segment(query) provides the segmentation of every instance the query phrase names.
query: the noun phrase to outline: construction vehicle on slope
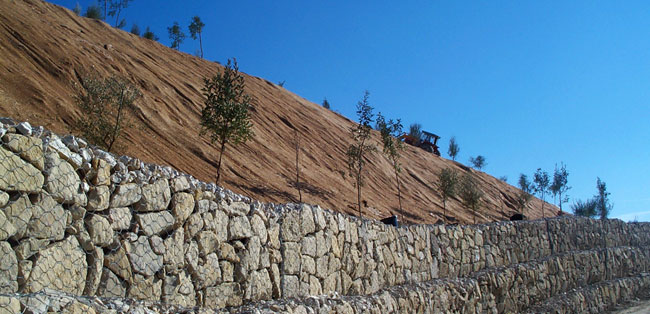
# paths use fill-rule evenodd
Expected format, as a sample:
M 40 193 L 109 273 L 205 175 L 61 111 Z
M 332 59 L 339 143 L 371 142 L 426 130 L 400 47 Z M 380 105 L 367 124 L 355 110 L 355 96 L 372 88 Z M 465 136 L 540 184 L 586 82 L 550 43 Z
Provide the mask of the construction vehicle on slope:
M 408 134 L 403 134 L 400 138 L 403 142 L 420 148 L 424 150 L 439 156 L 441 155 L 438 147 L 436 142 L 441 138 L 437 135 L 426 131 L 422 131 L 422 138 L 417 138 Z

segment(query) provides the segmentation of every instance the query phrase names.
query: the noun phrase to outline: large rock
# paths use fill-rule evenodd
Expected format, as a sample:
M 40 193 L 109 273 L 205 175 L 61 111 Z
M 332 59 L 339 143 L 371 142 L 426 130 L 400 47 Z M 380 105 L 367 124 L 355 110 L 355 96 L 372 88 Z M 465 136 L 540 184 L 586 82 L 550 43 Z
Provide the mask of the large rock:
M 85 219 L 86 226 L 92 242 L 95 246 L 106 247 L 112 244 L 114 240 L 114 235 L 113 230 L 110 223 L 107 218 L 97 214 L 91 214 Z
M 222 206 L 226 213 L 230 216 L 247 216 L 251 209 L 251 205 L 243 202 L 233 202 L 229 205 Z
M 45 183 L 45 190 L 49 192 L 56 201 L 60 203 L 70 204 L 74 203 L 82 205 L 86 205 L 87 200 L 85 194 L 79 192 L 81 181 L 73 166 L 59 157 L 56 153 L 50 151 L 46 153 L 46 162 L 45 164 L 47 177 Z
M 127 256 L 127 251 L 126 247 L 131 245 L 126 241 L 122 241 L 122 246 L 115 251 L 109 254 L 105 255 L 104 262 L 104 266 L 111 270 L 114 274 L 118 276 L 124 280 L 131 280 L 132 275 L 132 271 L 131 267 L 130 262 Z
M 162 280 L 155 279 L 155 277 L 149 277 L 145 278 L 140 275 L 136 275 L 128 290 L 127 297 L 140 300 L 159 301 L 161 297 L 162 291 Z
M 211 287 L 207 288 L 205 294 L 204 299 L 204 306 L 212 308 L 223 308 L 227 306 L 238 306 L 242 304 L 241 291 L 240 285 L 237 283 L 226 283 L 215 287 Z
M 14 246 L 14 251 L 16 255 L 19 260 L 25 260 L 29 258 L 43 249 L 51 242 L 46 239 L 38 239 L 29 237 L 31 238 L 27 238 L 21 239 L 20 243 L 15 247 Z
M 126 247 L 130 262 L 134 271 L 146 276 L 152 276 L 162 268 L 163 264 L 163 256 L 154 253 L 146 236 L 140 236 L 135 242 Z
M 5 215 L 15 230 L 12 233 L 11 227 L 4 231 L 10 236 L 13 236 L 18 239 L 25 237 L 27 232 L 27 227 L 30 220 L 32 216 L 32 208 L 33 206 L 28 196 L 23 194 L 18 198 L 14 201 L 9 203 L 9 205 L 3 209 Z
M 105 160 L 100 158 L 94 158 L 91 163 L 92 167 L 92 171 L 90 175 L 91 183 L 98 186 L 103 185 L 109 185 L 111 182 L 111 164 Z
M 189 190 L 190 188 L 190 183 L 187 176 L 182 175 L 174 178 L 170 180 L 170 186 L 172 190 L 173 193 Z
M 300 211 L 301 221 L 301 230 L 303 235 L 304 235 L 315 232 L 316 230 L 316 225 L 314 221 L 314 215 L 312 209 L 309 205 L 303 204 L 302 203 Z
M 261 242 L 261 243 L 266 244 L 268 235 L 267 230 L 265 224 L 262 218 L 258 215 L 254 215 L 251 219 L 251 225 L 254 235 L 258 236 Z
M 40 291 L 46 288 L 49 288 L 78 295 L 82 294 L 85 285 L 87 270 L 87 265 L 85 253 L 74 236 L 70 236 L 64 240 L 53 244 L 41 252 L 36 259 L 30 276 L 25 285 L 25 292 L 29 293 Z
M 185 272 L 181 272 L 177 275 L 165 276 L 163 287 L 163 294 L 162 299 L 165 304 L 175 304 L 184 307 L 192 307 L 196 305 L 196 294 L 190 277 Z
M 5 146 L 40 170 L 44 170 L 44 156 L 42 148 L 43 144 L 41 139 L 36 137 L 32 137 L 15 134 L 7 134 L 2 137 Z
M 288 274 L 298 274 L 300 270 L 301 262 L 301 248 L 299 244 L 294 242 L 283 242 L 282 254 L 283 262 L 282 266 L 283 268 L 283 273 Z
M 128 230 L 131 226 L 131 221 L 132 217 L 131 210 L 127 207 L 118 207 L 116 208 L 112 208 L 109 210 L 109 214 L 108 218 L 111 224 L 112 230 Z
M 151 184 L 144 185 L 142 188 L 142 196 L 140 200 L 136 205 L 135 209 L 140 212 L 144 212 L 161 211 L 166 209 L 169 204 L 171 198 L 171 194 L 167 179 L 160 179 Z
M 4 207 L 8 202 L 10 197 L 9 198 L 9 194 L 3 191 L 0 191 L 0 208 Z
M 298 211 L 291 210 L 284 214 L 282 223 L 280 225 L 280 237 L 283 242 L 296 242 L 301 241 L 303 235 L 300 223 L 300 217 Z
M 3 241 L 16 234 L 16 229 L 9 219 L 5 215 L 4 211 L 0 211 L 0 241 Z
M 207 287 L 213 286 L 221 281 L 221 272 L 218 258 L 216 253 L 211 253 L 205 257 L 205 259 L 202 258 L 203 263 L 195 266 L 191 266 L 190 270 L 192 273 L 193 281 L 195 285 L 197 290 L 203 289 Z
M 300 288 L 299 290 L 300 282 L 298 276 L 292 276 L 286 275 L 281 278 L 281 284 L 282 298 L 291 298 L 299 296 Z
M 258 271 L 253 271 L 250 275 L 250 279 L 247 286 L 245 290 L 245 298 L 248 300 L 267 300 L 271 298 L 272 290 L 272 283 L 268 271 L 265 269 Z
M 137 214 L 136 218 L 142 230 L 147 236 L 158 235 L 164 232 L 171 230 L 174 224 L 174 217 L 170 212 L 166 211 L 156 212 L 144 214 Z
M 165 268 L 167 272 L 171 272 L 182 267 L 184 263 L 184 233 L 183 229 L 177 229 L 176 231 L 164 240 L 165 251 L 163 257 Z
M 95 186 L 90 189 L 88 195 L 88 203 L 86 208 L 90 211 L 102 211 L 109 208 L 110 194 L 110 190 L 108 186 Z
M 92 296 L 96 294 L 98 287 L 99 287 L 102 274 L 104 259 L 104 253 L 102 248 L 95 248 L 90 252 L 88 253 L 87 258 L 89 265 L 86 279 L 86 283 L 83 294 Z
M 228 227 L 229 231 L 229 235 L 228 240 L 233 240 L 249 238 L 252 236 L 252 231 L 250 223 L 246 216 L 234 216 L 236 217 L 231 217 L 229 223 Z
M 62 240 L 65 234 L 66 218 L 66 214 L 63 208 L 48 194 L 40 194 L 38 202 L 32 206 L 32 216 L 28 224 L 28 234 L 33 237 L 41 239 Z
M 102 275 L 101 279 L 100 284 L 97 291 L 97 295 L 104 297 L 109 297 L 121 298 L 126 295 L 126 284 L 119 279 L 110 269 L 104 268 L 102 271 Z
M 219 242 L 214 231 L 206 230 L 207 231 L 202 231 L 198 233 L 197 239 L 197 243 L 199 247 L 200 256 L 204 257 L 209 254 L 215 252 L 219 245 Z
M 18 288 L 17 275 L 18 277 L 18 262 L 14 253 L 9 243 L 2 241 L 0 244 L 0 293 L 13 293 L 17 292 Z
M 118 185 L 114 191 L 111 196 L 110 207 L 112 208 L 129 206 L 139 201 L 142 195 L 142 191 L 139 185 L 135 183 L 128 183 L 126 184 Z
M 18 298 L 14 297 L 2 296 L 0 296 L 0 309 L 2 309 L 3 313 L 21 313 L 21 304 Z
M 21 158 L 10 151 L 0 146 L 0 189 L 7 191 L 18 191 L 34 193 L 39 191 L 42 187 L 44 182 L 44 177 L 39 169 L 21 159 Z
M 172 199 L 172 212 L 174 216 L 175 220 L 175 226 L 182 226 L 192 213 L 194 209 L 195 203 L 194 198 L 191 194 L 187 193 L 175 193 Z

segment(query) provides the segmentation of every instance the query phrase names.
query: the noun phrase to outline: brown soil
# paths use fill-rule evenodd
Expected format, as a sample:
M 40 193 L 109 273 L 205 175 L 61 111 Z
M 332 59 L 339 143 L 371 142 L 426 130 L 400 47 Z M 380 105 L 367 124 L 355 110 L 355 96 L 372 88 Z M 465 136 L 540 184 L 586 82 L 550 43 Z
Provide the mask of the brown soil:
M 204 77 L 211 76 L 222 69 L 220 65 L 183 53 L 112 27 L 100 21 L 79 17 L 69 10 L 38 0 L 14 1 L 0 0 L 0 115 L 42 126 L 61 134 L 70 133 L 69 126 L 80 114 L 73 102 L 76 78 L 75 71 L 92 68 L 104 75 L 119 74 L 127 77 L 138 85 L 144 96 L 138 104 L 137 118 L 141 126 L 127 132 L 124 142 L 129 147 L 122 153 L 137 157 L 147 162 L 168 165 L 208 182 L 215 181 L 217 150 L 206 138 L 199 136 L 199 115 L 203 102 L 201 91 Z M 344 175 L 347 169 L 345 151 L 350 141 L 349 131 L 353 121 L 322 107 L 262 78 L 246 76 L 247 91 L 254 101 L 253 116 L 255 138 L 243 145 L 226 148 L 221 185 L 238 193 L 260 200 L 280 203 L 297 201 L 297 193 L 291 182 L 295 177 L 295 153 L 292 145 L 294 128 L 299 131 L 302 145 L 301 158 L 302 179 L 306 184 L 303 201 L 350 214 L 356 214 L 356 192 L 351 179 Z M 477 220 L 482 222 L 506 219 L 515 212 L 514 201 L 517 189 L 487 174 L 409 146 L 403 154 L 403 170 L 401 174 L 404 211 L 399 211 L 394 174 L 390 163 L 379 152 L 369 155 L 363 198 L 370 208 L 364 209 L 364 216 L 379 218 L 396 212 L 403 221 L 414 223 L 434 223 L 442 219 L 442 201 L 436 189 L 437 172 L 444 167 L 452 167 L 464 173 L 469 171 L 476 176 L 485 195 Z M 459 199 L 452 199 L 447 203 L 448 213 L 462 223 L 473 222 L 472 211 L 463 207 Z M 535 198 L 524 213 L 533 218 L 542 217 L 541 202 Z M 547 203 L 546 214 L 556 213 L 558 209 Z M 374 130 L 372 141 L 380 145 L 379 135 Z

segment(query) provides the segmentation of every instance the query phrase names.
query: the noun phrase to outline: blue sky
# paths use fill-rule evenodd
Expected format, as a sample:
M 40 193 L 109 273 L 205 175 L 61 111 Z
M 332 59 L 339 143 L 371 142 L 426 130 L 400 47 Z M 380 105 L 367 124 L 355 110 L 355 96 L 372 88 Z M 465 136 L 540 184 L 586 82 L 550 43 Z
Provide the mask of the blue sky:
M 455 135 L 461 149 L 458 160 L 466 163 L 470 156 L 484 155 L 488 163 L 485 171 L 497 177 L 507 176 L 509 183 L 515 184 L 520 173 L 531 175 L 539 167 L 552 173 L 555 163 L 565 162 L 569 171 L 570 201 L 591 198 L 596 192 L 596 176 L 606 182 L 614 208 L 610 216 L 628 220 L 650 221 L 650 11 L 650 1 L 263 1 L 167 1 L 135 0 L 122 14 L 129 30 L 134 21 L 143 30 L 148 25 L 168 45 L 167 27 L 178 21 L 188 35 L 179 50 L 193 54 L 198 50 L 198 41 L 191 40 L 187 27 L 192 16 L 199 15 L 206 25 L 203 31 L 205 59 L 223 62 L 236 56 L 243 71 L 276 82 L 285 81 L 285 88 L 318 104 L 326 97 L 335 110 L 355 120 L 355 106 L 365 90 L 370 90 L 370 104 L 389 118 L 401 118 L 405 126 L 417 122 L 428 130 L 441 136 L 442 150 L 446 158 L 448 138 Z M 96 1 L 60 1 L 55 3 L 72 9 L 77 2 L 84 8 Z

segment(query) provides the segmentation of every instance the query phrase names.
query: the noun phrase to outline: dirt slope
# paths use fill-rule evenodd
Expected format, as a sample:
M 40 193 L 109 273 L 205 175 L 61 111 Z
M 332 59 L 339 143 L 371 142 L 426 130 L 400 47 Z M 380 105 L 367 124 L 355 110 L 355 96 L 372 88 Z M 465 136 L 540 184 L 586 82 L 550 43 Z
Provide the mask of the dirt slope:
M 129 147 L 124 153 L 152 163 L 168 165 L 208 182 L 214 181 L 217 151 L 206 138 L 199 137 L 199 115 L 203 101 L 201 93 L 203 78 L 212 75 L 221 69 L 220 65 L 171 49 L 160 44 L 111 27 L 103 22 L 79 17 L 69 10 L 38 0 L 15 1 L 0 0 L 0 115 L 43 126 L 61 134 L 69 133 L 68 126 L 80 113 L 73 104 L 75 70 L 93 68 L 105 75 L 118 73 L 129 78 L 139 86 L 144 96 L 138 104 L 138 117 L 142 127 L 128 131 L 125 141 Z M 346 169 L 345 149 L 349 143 L 349 128 L 353 125 L 352 121 L 258 77 L 246 76 L 247 91 L 254 100 L 253 115 L 255 138 L 244 145 L 228 149 L 224 161 L 222 185 L 236 192 L 262 201 L 283 202 L 296 201 L 297 193 L 291 185 L 295 172 L 292 136 L 294 128 L 300 132 L 302 146 L 301 164 L 303 181 L 308 184 L 308 191 L 303 193 L 303 201 L 347 213 L 355 213 L 356 193 L 350 178 L 344 176 Z M 515 212 L 513 203 L 517 189 L 487 174 L 469 169 L 459 164 L 409 146 L 403 155 L 402 189 L 404 211 L 396 212 L 402 220 L 414 223 L 435 223 L 442 215 L 442 201 L 436 189 L 437 172 L 444 167 L 453 167 L 463 172 L 470 171 L 476 175 L 485 194 L 477 221 L 502 220 Z M 388 215 L 398 207 L 394 176 L 390 164 L 379 152 L 369 157 L 367 181 L 362 193 L 369 206 L 363 215 L 377 218 Z M 462 207 L 459 198 L 448 202 L 448 212 L 462 222 L 472 222 L 472 212 Z M 541 217 L 541 201 L 535 199 L 525 213 L 534 218 Z M 372 140 L 380 146 L 380 136 L 375 132 Z

